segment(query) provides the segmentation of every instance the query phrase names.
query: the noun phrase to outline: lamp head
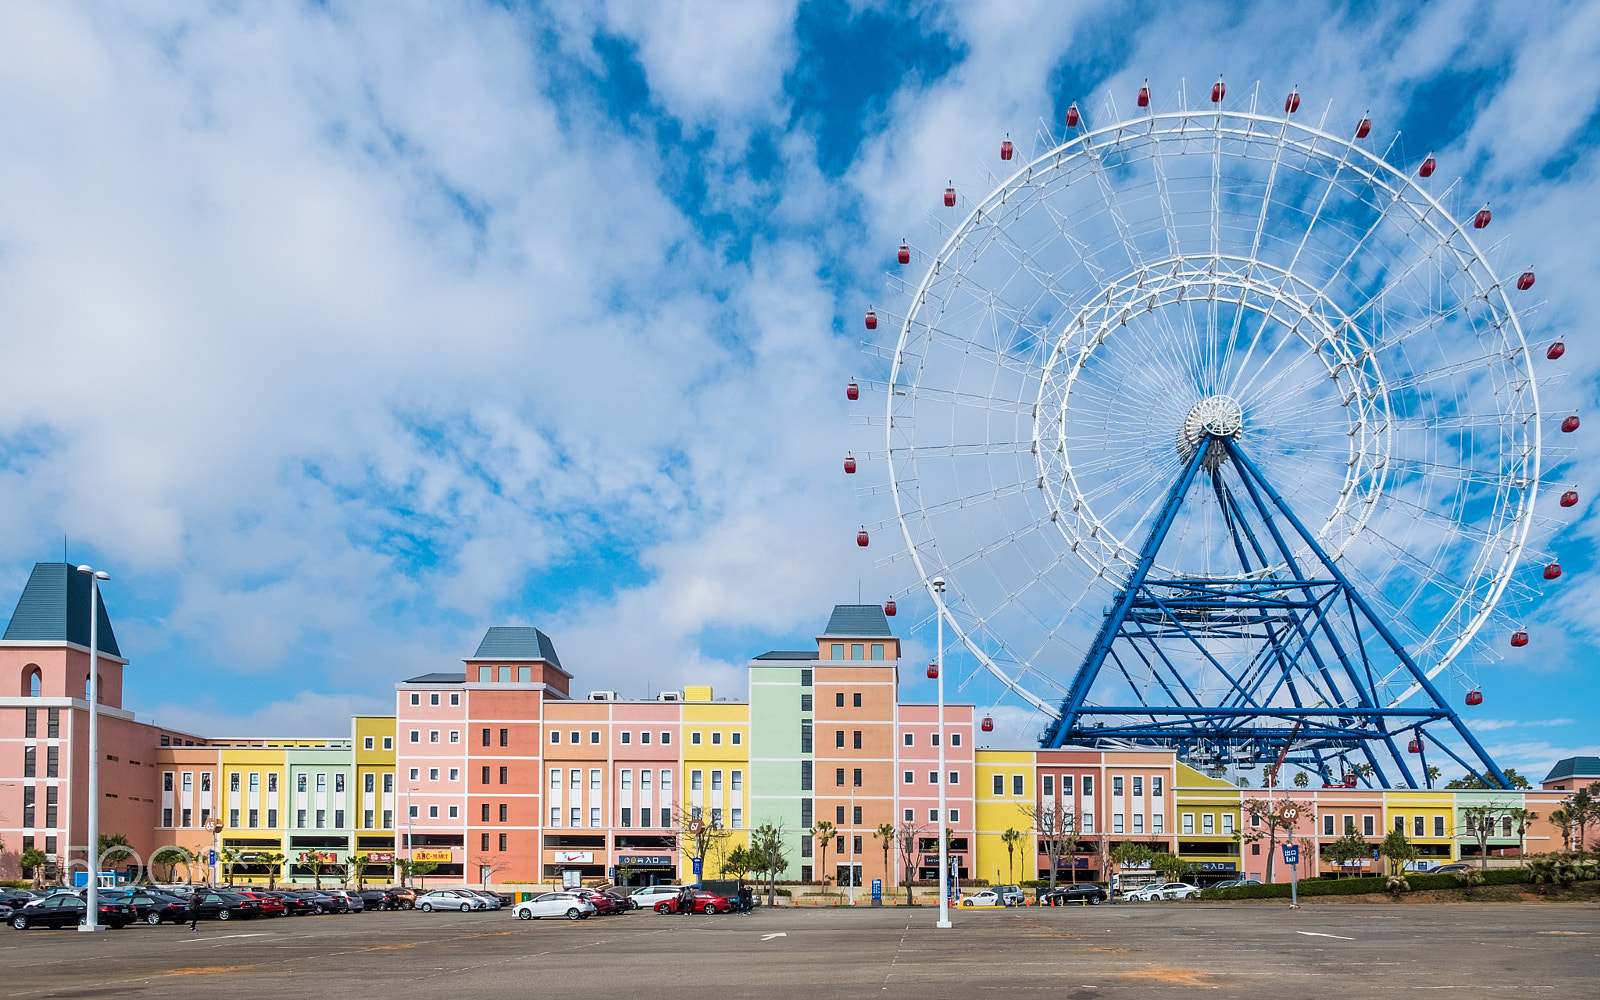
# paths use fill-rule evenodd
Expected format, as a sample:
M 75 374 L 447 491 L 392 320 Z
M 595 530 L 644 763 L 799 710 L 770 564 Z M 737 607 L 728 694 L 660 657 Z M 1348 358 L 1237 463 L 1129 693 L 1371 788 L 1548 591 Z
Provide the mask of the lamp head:
M 110 579 L 108 571 L 97 571 L 94 575 L 97 580 L 103 581 L 107 581 Z
M 88 575 L 92 575 L 95 571 L 88 564 L 76 566 L 78 572 Z
M 931 582 L 933 587 L 936 592 L 943 593 L 946 588 L 946 580 L 942 577 L 935 577 Z

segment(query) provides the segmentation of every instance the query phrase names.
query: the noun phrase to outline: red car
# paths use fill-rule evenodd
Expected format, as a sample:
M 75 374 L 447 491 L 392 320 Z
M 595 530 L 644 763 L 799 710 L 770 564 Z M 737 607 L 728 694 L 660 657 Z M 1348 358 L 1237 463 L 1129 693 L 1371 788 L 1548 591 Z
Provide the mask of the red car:
M 710 914 L 730 912 L 733 904 L 728 898 L 706 891 L 696 890 L 691 904 L 693 913 Z M 658 913 L 679 913 L 679 899 L 675 896 L 660 901 L 655 908 Z
M 282 898 L 270 893 L 247 890 L 241 890 L 238 894 L 258 901 L 261 905 L 261 915 L 269 917 L 276 916 L 284 916 L 287 912 L 287 908 Z
M 596 909 L 597 915 L 607 915 L 624 911 L 628 909 L 626 903 L 621 903 L 614 897 L 593 889 L 585 888 L 575 888 L 568 891 L 587 899 Z

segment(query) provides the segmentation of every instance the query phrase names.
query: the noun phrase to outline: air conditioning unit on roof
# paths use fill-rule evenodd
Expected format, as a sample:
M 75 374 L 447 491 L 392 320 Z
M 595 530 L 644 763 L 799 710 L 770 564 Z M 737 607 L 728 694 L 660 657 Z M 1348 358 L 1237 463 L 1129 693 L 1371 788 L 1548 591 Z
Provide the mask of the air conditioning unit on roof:
M 588 700 L 594 702 L 615 701 L 619 700 L 619 696 L 617 692 L 613 691 L 591 691 L 588 695 Z
M 665 691 L 658 694 L 656 700 L 660 702 L 679 702 L 683 700 L 681 692 L 675 691 Z

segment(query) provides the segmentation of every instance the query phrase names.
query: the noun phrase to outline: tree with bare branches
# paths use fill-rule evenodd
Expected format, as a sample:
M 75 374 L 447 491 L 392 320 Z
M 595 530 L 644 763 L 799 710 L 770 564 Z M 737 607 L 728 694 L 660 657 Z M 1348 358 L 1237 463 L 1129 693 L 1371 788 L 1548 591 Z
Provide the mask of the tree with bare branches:
M 914 903 L 912 883 L 923 828 L 907 821 L 899 827 L 897 833 L 897 843 L 903 864 L 904 879 L 903 883 L 906 889 L 908 906 Z
M 1055 889 L 1060 860 L 1074 847 L 1075 827 L 1075 816 L 1068 803 L 1053 797 L 1043 803 L 1024 805 L 1020 809 L 1030 821 L 1035 834 L 1038 847 L 1047 857 L 1050 887 Z

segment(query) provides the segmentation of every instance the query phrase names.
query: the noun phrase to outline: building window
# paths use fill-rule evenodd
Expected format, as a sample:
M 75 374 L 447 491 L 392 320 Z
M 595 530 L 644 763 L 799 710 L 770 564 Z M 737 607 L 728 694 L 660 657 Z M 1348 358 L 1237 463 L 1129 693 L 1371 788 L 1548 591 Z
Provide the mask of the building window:
M 508 803 L 500 803 L 498 806 L 498 821 L 502 823 L 508 822 Z
M 803 713 L 808 713 L 813 711 L 813 695 L 810 693 L 802 693 L 800 696 L 800 711 Z
M 382 749 L 388 751 L 393 749 L 393 737 L 385 736 L 382 741 Z
M 1140 776 L 1135 776 L 1131 778 L 1132 786 L 1132 796 L 1143 796 L 1143 778 Z
M 808 791 L 813 790 L 813 761 L 800 761 L 800 786 L 801 790 Z M 809 827 L 810 823 L 804 823 L 801 825 Z
M 1141 813 L 1135 813 L 1132 817 L 1132 832 L 1136 834 L 1142 834 L 1144 831 L 1144 815 Z
M 1423 816 L 1415 816 L 1413 826 L 1413 836 L 1421 837 L 1425 835 L 1425 825 Z
M 508 837 L 507 833 L 500 833 L 498 836 L 498 850 L 501 852 L 507 851 Z
M 498 734 L 500 747 L 505 748 L 509 746 L 509 728 L 500 728 Z
M 598 731 L 590 731 L 590 745 L 597 745 L 601 743 L 601 733 Z
M 626 828 L 631 827 L 631 808 L 624 806 L 621 810 L 621 827 Z
M 663 828 L 669 828 L 672 826 L 671 807 L 663 806 L 659 809 L 660 815 L 660 826 Z
M 1151 776 L 1151 793 L 1152 797 L 1163 797 L 1163 778 L 1159 776 Z
M 278 824 L 278 810 L 275 808 L 269 808 L 267 811 L 267 826 L 270 828 L 277 828 Z
M 1047 798 L 1054 798 L 1054 775 L 1041 775 L 1041 795 Z
M 363 810 L 363 829 L 372 829 L 374 824 L 375 816 L 374 811 L 370 809 Z M 269 826 L 274 825 L 270 822 L 271 817 L 269 815 Z
M 499 768 L 498 779 L 498 783 L 502 785 L 508 784 L 508 774 L 509 770 L 508 766 L 502 766 Z
M 601 771 L 598 769 L 591 769 L 589 772 L 589 786 L 591 790 L 599 790 L 601 787 Z
M 553 744 L 559 744 L 561 741 L 560 736 L 560 732 L 555 730 L 550 731 L 550 742 Z
M 374 737 L 368 736 L 363 738 L 363 749 L 369 751 L 374 750 Z
M 1445 837 L 1445 817 L 1437 814 L 1434 818 L 1434 837 Z M 1370 828 L 1372 817 L 1366 817 L 1367 824 Z
M 696 731 L 691 733 L 691 744 L 696 746 L 701 745 L 702 739 L 702 732 Z
M 451 768 L 449 771 L 449 780 L 453 782 L 459 780 L 459 769 Z
M 1225 835 L 1233 835 L 1235 831 L 1235 818 L 1233 814 L 1229 813 L 1225 813 L 1221 815 L 1221 832 Z M 1161 817 L 1158 814 L 1155 818 L 1156 822 L 1156 832 L 1160 832 L 1160 821 Z
M 850 659 L 855 660 L 859 660 L 864 659 L 864 644 L 860 643 L 852 643 L 850 646 Z
M 414 744 L 420 742 L 420 732 L 417 730 L 411 730 L 409 733 L 409 742 Z
M 596 828 L 601 826 L 601 810 L 597 807 L 591 807 L 589 817 L 589 827 Z
M 1114 797 L 1122 797 L 1124 794 L 1124 779 L 1120 776 L 1113 776 L 1113 782 L 1112 793 Z
M 929 783 L 936 785 L 939 779 L 937 771 L 928 771 L 929 779 Z
M 845 823 L 845 806 L 841 805 L 836 807 L 836 826 L 843 826 Z
M 949 809 L 949 822 L 954 823 L 960 823 L 960 809 Z
M 174 772 L 163 772 L 163 791 L 170 792 L 174 790 Z
M 903 784 L 914 784 L 914 772 L 909 770 L 903 772 Z
M 319 829 L 326 828 L 326 815 L 327 811 L 324 809 L 319 809 L 315 811 L 316 821 L 315 826 Z
M 652 770 L 645 769 L 640 771 L 640 785 L 642 790 L 647 792 L 651 789 L 652 783 Z
M 1024 775 L 1020 774 L 1012 775 L 1012 794 L 1016 796 L 1022 796 L 1024 793 Z
M 844 645 L 839 643 L 834 643 L 830 645 L 830 659 L 835 660 L 840 660 L 844 659 Z
M 857 692 L 853 694 L 853 707 L 859 708 L 862 707 L 862 697 L 861 693 Z
M 733 770 L 730 775 L 731 785 L 731 791 L 736 792 L 742 792 L 743 788 L 742 775 L 742 770 Z
M 382 829 L 392 829 L 394 826 L 392 810 L 384 810 L 382 814 Z
M 430 805 L 428 808 L 428 812 L 429 818 L 438 818 L 438 805 Z
M 239 772 L 229 772 L 229 791 L 236 792 L 240 790 L 240 777 Z
M 191 826 L 192 816 L 192 810 L 189 808 L 182 808 L 180 815 L 181 827 L 187 828 Z
M 1326 837 L 1332 837 L 1334 834 L 1334 827 L 1335 819 L 1333 815 L 1326 813 L 1323 817 L 1323 835 Z
M 620 788 L 624 791 L 628 791 L 632 789 L 632 769 L 623 769 L 620 773 Z
M 459 706 L 460 702 L 460 697 L 459 693 L 451 693 L 449 697 L 449 704 L 452 706 Z
M 663 768 L 660 772 L 660 778 L 659 783 L 660 789 L 664 794 L 672 792 L 672 771 Z M 670 825 L 664 818 L 661 825 L 665 826 Z
M 1082 796 L 1087 797 L 1094 795 L 1094 779 L 1092 775 L 1082 775 Z
M 393 781 L 394 777 L 393 773 L 385 773 L 383 776 L 383 792 L 388 793 L 393 793 Z
M 480 822 L 487 823 L 490 819 L 490 804 L 486 802 L 481 804 Z
M 236 808 L 231 808 L 229 811 L 229 820 L 228 825 L 231 827 L 237 828 L 239 825 L 240 810 Z
M 651 733 L 647 731 L 643 731 L 640 733 L 641 739 L 641 744 L 646 745 L 650 744 L 651 740 Z
M 711 744 L 715 746 L 717 745 L 721 745 L 721 741 L 722 733 L 719 731 L 713 731 L 711 734 Z
M 836 748 L 842 749 L 845 745 L 845 732 L 839 729 L 836 733 Z
M 671 745 L 671 735 L 670 731 L 664 731 L 660 733 L 660 743 L 663 745 Z M 663 822 L 663 826 L 668 825 Z
M 170 828 L 173 824 L 173 810 L 170 808 L 163 808 L 162 813 L 162 826 Z M 30 827 L 33 823 L 29 822 L 24 824 Z M 24 811 L 31 811 L 31 806 L 30 809 Z
M 962 735 L 959 733 L 952 733 L 950 744 L 953 747 L 960 747 L 962 744 Z
M 948 774 L 948 783 L 951 785 L 959 785 L 959 771 L 950 771 Z
M 1061 796 L 1066 797 L 1071 796 L 1073 792 L 1073 776 L 1069 775 L 1060 775 L 1061 791 Z
M 929 810 L 929 822 L 937 823 L 939 818 L 939 811 L 935 808 Z
M 410 780 L 418 780 L 419 776 L 419 769 L 414 767 L 409 769 L 408 776 Z M 304 785 L 302 780 L 300 791 L 304 791 Z
M 1183 813 L 1181 816 L 1181 823 L 1180 830 L 1182 834 L 1191 835 L 1195 832 L 1194 818 L 1194 814 L 1190 813 Z
M 733 731 L 731 734 L 731 744 L 737 746 L 742 744 L 742 733 L 739 731 Z
M 438 744 L 440 741 L 440 731 L 429 731 L 429 744 Z
M 644 828 L 651 828 L 652 810 L 648 807 L 642 807 L 640 810 L 640 825 Z
M 481 767 L 480 785 L 488 785 L 490 782 L 490 776 L 491 768 L 487 765 Z M 367 791 L 371 791 L 370 787 Z
M 1113 833 L 1124 833 L 1124 813 L 1113 813 Z
M 571 731 L 569 734 L 569 742 L 575 745 L 581 743 L 581 733 L 578 731 Z
M 809 720 L 802 720 L 800 724 L 801 728 L 800 745 L 800 752 L 804 754 L 809 754 L 813 752 L 813 723 Z
M 1152 815 L 1152 832 L 1155 834 L 1164 834 L 1164 816 L 1160 813 L 1156 813 Z M 1224 832 L 1231 832 L 1230 827 L 1231 816 L 1224 816 Z
M 691 791 L 701 791 L 703 786 L 703 771 L 699 769 L 695 769 L 691 771 Z
M 853 749 L 862 749 L 862 731 L 853 731 Z
M 845 783 L 845 768 L 838 768 L 836 771 L 836 787 L 843 787 Z
M 430 693 L 429 698 L 429 702 L 430 706 L 438 706 L 440 703 L 440 698 L 438 693 Z
M 631 742 L 631 732 L 625 731 L 620 734 L 620 742 L 624 745 L 629 745 Z
M 1215 831 L 1215 819 L 1214 814 L 1202 814 L 1202 829 L 1201 831 L 1203 835 L 1214 835 Z
M 481 728 L 480 735 L 481 746 L 486 747 L 491 746 L 491 729 L 487 728 Z
M 307 823 L 307 811 L 304 809 L 298 809 L 296 814 L 297 828 L 304 829 Z M 414 816 L 416 806 L 412 806 Z
M 550 827 L 561 827 L 561 808 L 557 806 L 550 809 Z
M 805 687 L 811 687 L 813 684 L 813 670 L 810 668 L 802 668 L 800 671 L 800 686 Z
M 1405 817 L 1402 815 L 1396 815 L 1394 818 L 1394 829 L 1403 834 L 1405 830 Z
M 992 778 L 992 794 L 995 796 L 1004 796 L 1004 776 L 996 773 Z
M 913 733 L 909 732 L 903 733 L 903 745 L 909 747 L 914 745 L 914 738 Z
M 428 780 L 433 781 L 437 781 L 440 773 L 438 768 L 430 768 L 428 774 Z
M 410 704 L 413 706 L 420 706 L 420 694 L 414 692 L 410 694 Z

